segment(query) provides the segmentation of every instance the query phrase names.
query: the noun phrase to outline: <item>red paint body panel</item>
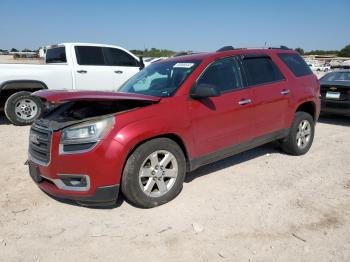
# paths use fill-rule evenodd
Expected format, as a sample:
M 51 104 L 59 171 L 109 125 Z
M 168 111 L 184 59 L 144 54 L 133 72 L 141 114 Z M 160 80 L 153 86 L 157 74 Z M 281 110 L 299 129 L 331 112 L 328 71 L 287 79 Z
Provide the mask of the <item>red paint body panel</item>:
M 165 98 L 123 93 L 88 91 L 41 91 L 33 94 L 51 102 L 56 102 L 87 100 L 101 100 L 105 101 L 126 100 L 140 100 L 154 102 L 159 102 L 147 106 L 121 113 L 115 115 L 115 126 L 109 134 L 91 151 L 86 153 L 66 155 L 59 155 L 58 151 L 60 136 L 60 132 L 54 132 L 52 143 L 51 163 L 47 166 L 39 166 L 40 173 L 44 176 L 53 179 L 58 178 L 57 174 L 87 174 L 91 180 L 91 189 L 87 192 L 81 192 L 61 190 L 49 183 L 45 182 L 38 184 L 43 190 L 56 196 L 85 195 L 93 195 L 98 187 L 120 184 L 124 165 L 130 152 L 139 144 L 151 138 L 162 136 L 175 136 L 182 141 L 189 161 L 237 144 L 283 129 L 287 129 L 291 126 L 296 109 L 304 102 L 313 102 L 315 106 L 315 116 L 317 120 L 320 110 L 319 91 L 319 84 L 317 78 L 313 75 L 296 78 L 279 58 L 276 53 L 296 53 L 288 50 L 235 50 L 225 52 L 200 54 L 182 57 L 172 58 L 173 61 L 184 61 L 184 59 L 202 59 L 201 63 L 181 86 L 174 96 Z M 189 94 L 191 89 L 200 75 L 210 63 L 220 58 L 244 54 L 262 54 L 268 54 L 278 66 L 285 77 L 284 81 L 236 90 L 203 100 L 195 100 L 190 98 Z M 252 103 L 244 106 L 237 104 L 241 99 L 251 99 Z M 288 95 L 280 94 L 284 90 L 290 90 Z

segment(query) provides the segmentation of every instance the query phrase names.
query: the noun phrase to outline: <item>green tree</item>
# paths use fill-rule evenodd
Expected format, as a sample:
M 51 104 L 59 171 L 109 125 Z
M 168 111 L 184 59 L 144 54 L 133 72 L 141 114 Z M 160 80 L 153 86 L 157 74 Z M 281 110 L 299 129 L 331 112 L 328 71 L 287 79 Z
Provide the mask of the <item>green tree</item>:
M 31 52 L 33 51 L 27 48 L 26 48 L 21 51 L 23 52 Z
M 19 51 L 15 48 L 13 48 L 9 51 L 12 52 L 17 52 Z
M 138 49 L 130 50 L 133 54 L 140 56 L 149 57 L 168 57 L 173 55 L 177 52 L 171 50 L 163 49 L 159 49 L 155 48 L 147 49 L 147 48 L 143 50 L 136 50 Z
M 308 52 L 305 52 L 305 55 L 337 55 L 339 51 L 335 50 L 312 50 Z
M 296 51 L 301 55 L 305 54 L 304 53 L 304 50 L 302 48 L 299 47 L 294 49 Z
M 345 57 L 350 57 L 350 44 L 348 44 L 348 45 L 344 47 L 344 48 L 339 51 L 338 56 Z

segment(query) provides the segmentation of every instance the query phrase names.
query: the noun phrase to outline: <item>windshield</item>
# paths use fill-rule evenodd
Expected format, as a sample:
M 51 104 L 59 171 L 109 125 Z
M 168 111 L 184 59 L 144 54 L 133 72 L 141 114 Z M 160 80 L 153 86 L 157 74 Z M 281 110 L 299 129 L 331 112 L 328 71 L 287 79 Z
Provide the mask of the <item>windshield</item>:
M 165 97 L 172 96 L 182 84 L 201 62 L 200 60 L 192 60 L 188 61 L 178 62 L 175 61 L 163 62 L 152 64 L 145 68 L 120 87 L 118 91 L 122 92 L 148 95 L 160 97 Z
M 321 80 L 330 81 L 350 81 L 350 71 L 348 72 L 333 72 L 328 74 L 324 76 Z

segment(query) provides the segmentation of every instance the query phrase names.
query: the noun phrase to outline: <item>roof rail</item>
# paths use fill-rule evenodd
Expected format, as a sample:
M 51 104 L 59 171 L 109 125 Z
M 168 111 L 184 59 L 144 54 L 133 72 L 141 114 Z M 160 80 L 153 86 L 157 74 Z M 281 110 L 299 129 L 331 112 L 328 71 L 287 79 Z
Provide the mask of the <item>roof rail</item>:
M 286 46 L 282 45 L 279 47 L 268 47 L 268 49 L 277 49 L 288 50 L 292 50 Z
M 197 53 L 193 51 L 182 51 L 177 53 L 176 53 L 171 57 L 177 57 L 179 56 L 192 55 Z
M 216 51 L 216 52 L 220 52 L 234 50 L 236 49 L 232 46 L 225 46 L 221 48 Z

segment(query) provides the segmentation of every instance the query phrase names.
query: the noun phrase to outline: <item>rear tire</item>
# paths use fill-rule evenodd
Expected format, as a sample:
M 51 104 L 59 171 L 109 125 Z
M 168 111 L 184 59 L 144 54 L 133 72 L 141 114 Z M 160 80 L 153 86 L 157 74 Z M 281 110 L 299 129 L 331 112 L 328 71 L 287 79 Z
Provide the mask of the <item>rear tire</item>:
M 157 138 L 146 142 L 138 147 L 129 157 L 126 163 L 123 173 L 121 185 L 121 189 L 123 194 L 130 202 L 139 207 L 144 208 L 152 208 L 167 203 L 176 197 L 181 191 L 186 172 L 186 161 L 182 150 L 177 143 L 170 139 L 166 138 Z
M 41 116 L 44 110 L 44 105 L 38 97 L 31 96 L 31 93 L 26 91 L 21 91 L 11 95 L 6 101 L 4 109 L 7 119 L 15 125 L 20 126 L 28 125 L 32 124 L 35 120 Z
M 298 155 L 303 155 L 308 152 L 311 146 L 313 141 L 315 128 L 315 124 L 312 116 L 305 112 L 296 112 L 294 120 L 288 135 L 281 143 L 282 150 L 291 155 L 300 156 Z

